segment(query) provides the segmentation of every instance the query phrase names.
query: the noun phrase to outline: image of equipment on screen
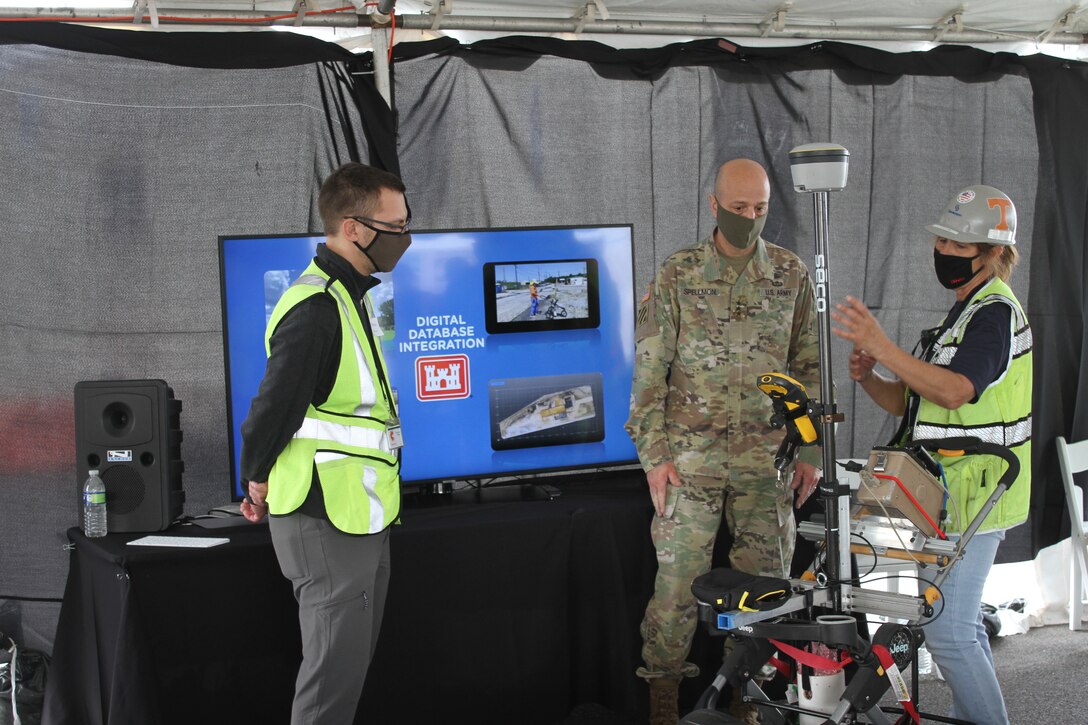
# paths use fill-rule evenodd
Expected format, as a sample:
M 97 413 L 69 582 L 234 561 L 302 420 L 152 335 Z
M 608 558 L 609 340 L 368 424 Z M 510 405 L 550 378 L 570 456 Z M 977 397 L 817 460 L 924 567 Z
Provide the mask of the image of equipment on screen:
M 483 268 L 483 290 L 487 330 L 489 334 L 550 330 L 596 328 L 600 324 L 599 291 L 596 260 L 593 259 L 487 262 Z
M 600 372 L 584 374 L 491 380 L 488 387 L 491 421 L 491 447 L 495 450 L 594 442 L 604 439 L 603 388 Z

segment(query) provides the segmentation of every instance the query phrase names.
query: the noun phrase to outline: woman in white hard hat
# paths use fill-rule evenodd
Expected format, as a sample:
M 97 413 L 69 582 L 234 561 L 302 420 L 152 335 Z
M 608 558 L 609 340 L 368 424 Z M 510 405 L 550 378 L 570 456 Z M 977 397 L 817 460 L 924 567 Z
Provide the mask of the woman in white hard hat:
M 941 586 L 943 605 L 937 604 L 938 615 L 924 626 L 928 648 L 953 692 L 952 716 L 987 725 L 1003 725 L 1008 720 L 980 610 L 983 586 L 1006 530 L 1026 521 L 1030 497 L 1031 441 L 1032 338 L 1025 313 L 1007 283 L 1018 257 L 1015 246 L 1016 210 L 1008 196 L 991 186 L 978 185 L 965 188 L 951 198 L 937 223 L 925 227 L 934 234 L 934 270 L 941 284 L 955 293 L 956 301 L 938 328 L 923 333 L 919 358 L 894 345 L 862 301 L 848 296 L 831 316 L 839 326 L 832 331 L 855 345 L 849 363 L 850 375 L 880 407 L 904 419 L 894 445 L 916 440 L 969 436 L 1008 447 L 1020 460 L 1020 474 L 986 518 Z M 954 539 L 980 511 L 1007 466 L 993 455 L 974 455 L 955 458 L 937 457 L 944 467 L 951 500 L 944 529 Z M 894 375 L 889 378 L 873 370 L 877 362 Z M 929 568 L 918 573 L 931 582 L 937 572 Z

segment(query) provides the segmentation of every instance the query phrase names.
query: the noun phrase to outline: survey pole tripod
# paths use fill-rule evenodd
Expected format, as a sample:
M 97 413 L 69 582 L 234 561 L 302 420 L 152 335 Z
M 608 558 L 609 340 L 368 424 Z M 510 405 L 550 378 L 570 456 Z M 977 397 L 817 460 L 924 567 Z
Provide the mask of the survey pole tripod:
M 843 590 L 849 588 L 851 579 L 849 520 L 850 516 L 850 489 L 838 481 L 835 452 L 835 423 L 843 418 L 836 410 L 831 353 L 831 325 L 829 305 L 830 278 L 829 259 L 829 193 L 846 187 L 849 153 L 844 147 L 832 144 L 817 143 L 800 146 L 791 150 L 789 154 L 794 190 L 813 195 L 815 249 L 814 266 L 814 291 L 817 322 L 821 395 L 822 403 L 814 403 L 812 412 L 821 425 L 823 475 L 818 487 L 820 498 L 824 508 L 826 573 L 832 578 L 831 603 L 835 611 L 842 611 Z M 847 530 L 843 536 L 841 522 L 846 522 Z

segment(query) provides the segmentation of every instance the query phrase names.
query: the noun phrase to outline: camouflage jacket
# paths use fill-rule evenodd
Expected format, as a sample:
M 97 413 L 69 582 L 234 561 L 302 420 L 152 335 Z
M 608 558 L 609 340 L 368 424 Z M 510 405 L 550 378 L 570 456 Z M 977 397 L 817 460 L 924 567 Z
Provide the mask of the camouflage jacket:
M 768 372 L 786 373 L 804 384 L 810 396 L 819 399 L 819 360 L 813 286 L 806 266 L 794 253 L 760 239 L 742 275 L 731 269 L 710 238 L 696 247 L 675 252 L 663 263 L 639 308 L 636 323 L 636 352 L 630 416 L 626 426 L 646 471 L 671 459 L 681 476 L 764 478 L 774 476 L 773 457 L 785 434 L 770 427 L 771 400 L 755 386 L 758 374 Z M 820 455 L 818 447 L 799 448 L 798 459 L 819 465 Z

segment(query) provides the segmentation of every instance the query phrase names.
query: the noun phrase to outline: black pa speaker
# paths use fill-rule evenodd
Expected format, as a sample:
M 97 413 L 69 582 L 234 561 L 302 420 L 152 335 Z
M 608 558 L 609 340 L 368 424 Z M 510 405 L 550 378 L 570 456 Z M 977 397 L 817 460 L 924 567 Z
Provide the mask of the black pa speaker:
M 133 380 L 129 381 L 82 381 L 75 384 L 76 480 L 80 502 L 88 470 L 98 469 L 106 489 L 108 532 L 151 532 L 165 530 L 182 513 L 183 505 L 180 414 L 182 403 L 173 397 L 173 392 L 163 380 Z

